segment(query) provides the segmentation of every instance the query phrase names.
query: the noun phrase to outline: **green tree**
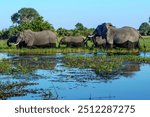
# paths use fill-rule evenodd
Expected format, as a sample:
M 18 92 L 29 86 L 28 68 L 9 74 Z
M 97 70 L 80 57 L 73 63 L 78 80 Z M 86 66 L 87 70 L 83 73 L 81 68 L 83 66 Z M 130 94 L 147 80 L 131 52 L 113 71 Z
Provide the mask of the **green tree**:
M 35 19 L 30 22 L 24 22 L 17 26 L 12 26 L 8 28 L 10 29 L 7 29 L 0 31 L 0 38 L 3 39 L 8 39 L 10 36 L 15 35 L 20 32 L 24 30 L 31 29 L 29 30 L 35 31 L 50 30 L 54 32 L 55 32 L 55 30 L 53 26 L 49 23 L 48 22 L 43 20 L 43 17 L 39 17 Z
M 78 23 L 75 25 L 75 29 L 78 30 L 84 30 L 85 28 L 82 23 Z
M 80 36 L 84 36 L 85 37 L 93 32 L 93 28 L 87 29 L 89 28 L 85 27 L 82 23 L 77 23 L 75 26 L 75 28 L 73 32 L 73 35 Z
M 51 25 L 53 24 L 48 23 L 50 22 L 44 21 L 43 17 L 39 17 L 35 19 L 30 22 L 25 22 L 18 26 L 19 30 L 22 31 L 28 29 L 32 30 L 33 31 L 39 31 L 46 30 L 50 30 L 54 32 L 55 30 L 53 26 Z
M 61 27 L 57 29 L 57 32 L 58 36 L 62 37 L 65 36 L 69 36 L 70 35 L 70 31 Z
M 141 24 L 139 28 L 140 33 L 141 35 L 145 35 L 145 36 L 149 34 L 150 32 L 150 27 L 149 23 L 145 22 Z
M 35 19 L 40 16 L 38 12 L 33 8 L 21 8 L 18 12 L 13 14 L 11 17 L 11 19 L 14 24 L 20 24 L 25 22 L 29 22 Z

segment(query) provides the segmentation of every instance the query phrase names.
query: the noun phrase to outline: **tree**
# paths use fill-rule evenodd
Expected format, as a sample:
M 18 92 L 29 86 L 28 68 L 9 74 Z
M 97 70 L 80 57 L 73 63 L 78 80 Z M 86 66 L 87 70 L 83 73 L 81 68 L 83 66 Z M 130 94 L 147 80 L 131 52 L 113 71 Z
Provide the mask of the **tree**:
M 29 29 L 33 31 L 39 31 L 46 30 L 50 30 L 54 32 L 55 30 L 53 26 L 51 25 L 53 24 L 48 23 L 48 22 L 43 20 L 43 17 L 39 17 L 35 19 L 30 22 L 24 22 L 18 26 L 16 26 L 17 30 L 19 30 L 20 33 L 21 31 Z
M 81 23 L 77 23 L 75 26 L 75 28 L 73 32 L 73 35 L 82 36 L 86 37 L 88 35 L 93 32 L 93 29 L 91 28 L 89 29 L 86 27 Z
M 139 28 L 140 34 L 143 35 L 148 35 L 150 32 L 150 25 L 146 22 L 145 22 L 141 24 Z
M 75 25 L 76 29 L 77 30 L 84 30 L 85 28 L 82 23 L 78 23 Z
M 21 8 L 18 12 L 13 14 L 11 17 L 12 22 L 15 24 L 20 24 L 26 22 L 30 22 L 35 19 L 39 17 L 40 16 L 38 12 L 33 8 Z
M 71 35 L 71 31 L 63 28 L 61 27 L 57 29 L 57 32 L 58 36 L 62 37 L 65 36 L 70 36 Z

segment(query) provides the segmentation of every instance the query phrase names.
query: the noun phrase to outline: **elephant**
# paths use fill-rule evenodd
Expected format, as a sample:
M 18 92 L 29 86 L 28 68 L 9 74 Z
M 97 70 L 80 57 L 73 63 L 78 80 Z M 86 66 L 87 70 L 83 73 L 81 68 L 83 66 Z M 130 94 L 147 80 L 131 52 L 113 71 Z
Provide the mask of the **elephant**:
M 67 47 L 82 47 L 86 45 L 84 38 L 81 36 L 67 36 L 63 37 L 60 41 L 59 46 L 59 48 L 61 44 L 67 45 L 65 46 Z
M 57 38 L 56 34 L 49 30 L 46 30 L 38 32 L 34 32 L 30 30 L 25 30 L 22 32 L 20 32 L 19 36 L 17 38 L 16 45 L 19 45 L 20 43 L 24 43 L 27 45 L 25 46 L 29 48 L 40 47 L 44 48 L 47 47 L 56 47 L 57 39 Z
M 106 40 L 104 38 L 103 40 L 101 36 L 99 37 L 100 36 L 96 36 L 95 39 L 95 47 L 103 47 L 103 49 L 106 45 Z
M 121 28 L 117 28 L 110 23 L 104 23 L 100 25 L 95 29 L 95 30 L 91 36 L 88 37 L 92 38 L 90 37 L 101 36 L 103 40 L 104 38 L 106 41 L 107 48 L 108 47 L 112 48 L 115 47 L 119 47 L 131 49 L 136 48 L 140 48 L 139 40 L 140 36 L 139 32 L 134 28 L 127 26 L 125 26 Z
M 9 47 L 13 46 L 9 44 L 12 43 L 16 43 L 17 41 L 18 34 L 10 36 L 8 40 L 7 39 L 7 43 L 8 47 Z M 17 45 L 15 46 L 18 48 L 26 47 L 26 44 L 23 42 L 21 42 Z
M 106 40 L 102 38 L 102 36 L 88 37 L 88 35 L 85 41 L 88 41 L 89 40 L 93 42 L 93 45 L 92 46 L 103 48 L 107 47 L 106 46 Z
M 16 43 L 17 37 L 18 36 L 14 35 L 12 37 L 11 35 L 7 41 L 8 48 L 9 47 L 13 46 L 9 44 L 12 43 Z

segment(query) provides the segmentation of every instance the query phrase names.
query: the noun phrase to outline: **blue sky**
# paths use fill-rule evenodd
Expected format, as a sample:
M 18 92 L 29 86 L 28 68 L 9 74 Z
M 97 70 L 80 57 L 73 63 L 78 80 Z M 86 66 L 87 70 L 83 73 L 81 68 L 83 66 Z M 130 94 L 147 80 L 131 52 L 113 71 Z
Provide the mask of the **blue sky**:
M 0 15 L 1 13 L 0 22 L 0 29 L 8 28 L 8 27 L 12 25 L 11 18 L 10 20 L 11 15 L 19 10 L 24 7 L 28 8 L 30 7 L 34 8 L 38 11 L 40 15 L 44 17 L 44 19 L 52 24 L 56 28 L 61 27 L 69 29 L 74 28 L 74 25 L 78 22 L 80 22 L 87 27 L 94 27 L 94 28 L 98 25 L 104 22 L 110 22 L 117 27 L 127 26 L 131 26 L 137 28 L 139 27 L 142 22 L 148 22 L 148 18 L 150 17 L 150 0 L 0 0 Z

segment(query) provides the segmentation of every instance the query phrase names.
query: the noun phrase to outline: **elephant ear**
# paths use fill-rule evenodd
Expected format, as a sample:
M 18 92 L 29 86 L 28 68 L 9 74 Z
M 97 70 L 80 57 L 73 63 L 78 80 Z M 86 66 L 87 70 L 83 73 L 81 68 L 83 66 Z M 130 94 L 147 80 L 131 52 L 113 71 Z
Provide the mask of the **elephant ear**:
M 101 26 L 101 33 L 102 39 L 107 39 L 107 32 L 108 30 L 107 23 L 103 23 Z
M 110 28 L 114 27 L 111 23 L 107 23 L 105 26 L 106 30 L 107 28 L 106 36 L 106 40 L 108 44 L 113 44 L 113 36 L 112 29 Z
M 92 35 L 101 36 L 102 34 L 102 25 L 98 25 L 96 29 L 95 30 Z

